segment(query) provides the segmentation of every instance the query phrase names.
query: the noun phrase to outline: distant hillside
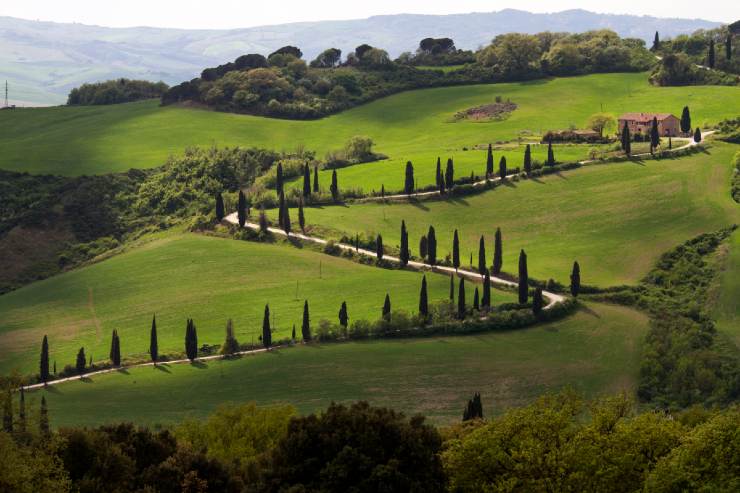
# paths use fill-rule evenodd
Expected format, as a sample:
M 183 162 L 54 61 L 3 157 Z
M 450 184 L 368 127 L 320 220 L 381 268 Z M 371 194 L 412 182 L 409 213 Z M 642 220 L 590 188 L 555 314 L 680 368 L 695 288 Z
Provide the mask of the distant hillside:
M 327 47 L 337 47 L 346 53 L 362 42 L 383 47 L 393 56 L 414 49 L 422 37 L 445 36 L 453 38 L 458 48 L 473 49 L 489 42 L 494 36 L 507 32 L 535 33 L 546 30 L 576 32 L 604 28 L 612 29 L 622 36 L 651 40 L 656 30 L 665 38 L 697 30 L 717 27 L 719 23 L 701 20 L 667 19 L 643 16 L 598 14 L 578 9 L 549 14 L 536 14 L 509 9 L 498 12 L 445 15 L 388 15 L 356 20 L 311 22 L 228 30 L 186 30 L 142 27 L 117 28 L 32 21 L 0 16 L 0 80 L 9 79 L 12 100 L 19 103 L 63 103 L 70 89 L 83 83 L 122 77 L 177 83 L 197 76 L 203 67 L 217 65 L 246 53 L 268 53 L 284 45 L 298 45 L 309 60 Z

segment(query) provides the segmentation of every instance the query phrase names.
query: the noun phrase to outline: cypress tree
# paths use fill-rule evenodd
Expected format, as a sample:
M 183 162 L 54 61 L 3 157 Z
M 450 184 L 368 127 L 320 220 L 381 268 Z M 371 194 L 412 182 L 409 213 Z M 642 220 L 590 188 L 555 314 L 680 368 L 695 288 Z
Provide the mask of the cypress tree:
M 378 233 L 376 240 L 376 252 L 377 260 L 380 261 L 383 259 L 383 253 L 384 255 L 383 247 L 383 243 L 382 236 Z
M 656 31 L 653 43 L 651 50 L 653 51 L 657 51 L 659 49 L 660 45 L 660 43 L 658 31 Z
M 626 155 L 629 156 L 631 153 L 631 138 L 628 125 L 625 123 L 622 129 L 621 142 L 621 146 Z
M 555 165 L 556 164 L 552 147 L 552 143 L 551 138 L 548 142 L 548 150 L 547 165 L 551 167 Z
M 692 127 L 691 122 L 690 110 L 689 110 L 688 106 L 684 106 L 681 117 L 680 122 L 680 128 L 683 134 L 687 134 L 691 131 Z
M 481 302 L 482 309 L 486 309 L 490 308 L 491 302 L 491 287 L 490 274 L 486 269 L 483 284 L 483 290 Z
M 433 226 L 430 226 L 427 236 L 427 249 L 428 263 L 433 266 L 436 265 L 436 256 L 437 248 L 436 235 Z
M 668 149 L 671 150 L 672 148 L 672 139 L 669 135 Z
M 486 179 L 490 178 L 490 176 L 492 176 L 494 172 L 494 161 L 492 151 L 492 146 L 489 142 L 487 153 L 486 170 Z
M 537 316 L 542 312 L 544 303 L 543 298 L 542 287 L 537 287 L 534 292 L 532 303 L 532 308 L 533 314 Z
M 3 413 L 3 430 L 8 433 L 13 433 L 13 417 L 12 396 L 10 388 L 8 388 L 7 393 L 6 399 L 4 400 Z
M 475 176 L 473 171 L 471 170 L 470 178 L 470 182 L 471 184 L 475 182 Z
M 462 276 L 460 279 L 458 293 L 458 305 L 457 314 L 459 319 L 464 319 L 466 314 L 465 289 L 464 283 L 464 279 Z
M 422 279 L 419 302 L 419 315 L 426 319 L 428 315 L 428 301 L 427 284 L 425 274 Z
M 20 391 L 19 414 L 19 430 L 22 434 L 26 432 L 26 424 L 25 401 L 25 393 L 24 388 L 25 387 L 21 386 Z
M 728 33 L 725 43 L 725 49 L 726 61 L 730 61 L 732 57 L 732 34 Z
M 238 215 L 238 222 L 240 227 L 243 228 L 246 222 L 246 216 L 247 218 L 246 209 L 246 198 L 242 190 L 239 190 L 238 203 L 237 213 Z
M 474 310 L 478 311 L 480 310 L 479 299 L 479 290 L 477 286 L 476 285 L 474 292 L 473 304 L 473 308 Z
M 47 335 L 44 335 L 42 342 L 42 345 L 40 359 L 40 380 L 46 385 L 49 379 L 49 351 Z
M 715 65 L 715 49 L 714 40 L 710 39 L 709 45 L 708 56 L 708 66 L 713 69 Z
M 455 289 L 454 280 L 454 274 L 450 274 L 450 281 L 449 298 L 451 302 L 454 302 L 454 294 Z
M 291 231 L 291 222 L 288 204 L 284 202 L 283 221 L 283 229 L 288 236 L 290 235 Z
M 196 327 L 192 319 L 188 319 L 186 327 L 185 348 L 187 358 L 192 362 L 197 358 L 198 350 L 197 332 Z
M 520 251 L 519 262 L 519 268 L 518 291 L 518 300 L 520 304 L 525 304 L 528 299 L 528 282 L 527 259 L 526 254 L 523 249 Z
M 265 212 L 262 208 L 260 211 L 259 218 L 259 226 L 260 230 L 263 234 L 268 232 L 268 228 L 269 226 L 267 217 Z
M 300 228 L 302 233 L 305 233 L 305 218 L 303 204 L 303 203 L 302 199 L 299 203 L 298 217 L 299 223 Z
M 218 221 L 221 222 L 225 215 L 225 210 L 223 198 L 221 193 L 219 192 L 216 196 L 215 214 Z
M 307 299 L 304 303 L 302 326 L 302 337 L 304 342 L 310 342 L 312 338 L 310 328 L 309 307 Z
M 84 373 L 86 366 L 86 359 L 84 349 L 82 346 L 77 353 L 76 362 L 76 370 L 78 374 Z
M 40 407 L 39 422 L 39 430 L 42 436 L 48 436 L 50 433 L 50 426 L 49 421 L 48 410 L 46 401 L 45 396 L 42 395 Z
M 697 127 L 694 134 L 693 140 L 697 143 L 701 142 L 702 138 L 701 131 L 699 127 Z
M 441 179 L 438 186 L 439 186 L 439 192 L 442 196 L 443 195 L 446 193 L 446 188 L 444 178 L 441 178 Z
M 654 117 L 652 123 L 650 133 L 650 142 L 651 154 L 655 148 L 657 148 L 660 142 L 660 136 L 658 128 L 657 117 Z
M 532 168 L 531 155 L 531 149 L 529 144 L 527 144 L 525 149 L 524 156 L 524 160 L 523 167 L 525 172 L 528 176 L 531 175 Z
M 415 183 L 414 178 L 414 172 L 413 165 L 411 161 L 407 161 L 405 171 L 405 180 L 404 191 L 408 196 L 414 192 L 414 187 Z
M 499 167 L 499 175 L 501 180 L 503 180 L 506 178 L 507 172 L 506 160 L 505 156 L 502 156 L 500 160 Z
M 580 289 L 580 267 L 577 261 L 574 262 L 572 272 L 570 276 L 570 291 L 573 297 L 577 297 L 579 293 Z
M 420 239 L 419 249 L 419 253 L 422 260 L 426 259 L 428 253 L 427 249 L 428 245 L 428 241 L 426 236 L 422 235 Z
M 284 183 L 283 176 L 283 170 L 282 165 L 280 162 L 277 164 L 276 175 L 276 192 L 279 197 L 284 192 L 283 187 Z
M 495 235 L 494 249 L 493 268 L 493 275 L 498 276 L 501 272 L 503 262 L 502 251 L 502 236 L 500 228 L 497 228 Z
M 481 236 L 479 241 L 478 264 L 478 270 L 481 275 L 484 275 L 486 271 L 486 258 L 485 243 L 484 236 Z
M 264 347 L 269 349 L 271 346 L 271 337 L 270 314 L 269 306 L 267 303 L 265 306 L 264 313 L 262 331 L 262 340 Z
M 314 166 L 314 171 L 313 188 L 313 192 L 317 194 L 319 193 L 319 183 L 318 166 Z
M 438 156 L 436 164 L 436 173 L 435 177 L 437 186 L 442 190 L 444 182 L 443 176 L 441 170 L 441 161 L 439 156 Z
M 279 195 L 278 210 L 278 223 L 281 228 L 283 227 L 283 223 L 285 208 L 285 198 L 284 193 L 281 192 L 280 197 Z
M 401 267 L 405 267 L 408 263 L 410 255 L 408 245 L 408 235 L 405 224 L 405 221 L 402 220 L 400 238 L 400 248 L 399 259 Z
M 453 237 L 453 249 L 452 253 L 453 261 L 453 265 L 456 271 L 460 266 L 459 243 L 458 232 L 456 228 Z
M 340 309 L 338 313 L 338 317 L 340 325 L 346 330 L 348 325 L 348 313 L 346 301 L 343 301 L 341 305 Z
M 339 193 L 337 173 L 336 170 L 333 170 L 330 188 L 331 193 L 333 202 L 335 202 L 335 203 L 339 201 Z
M 232 319 L 228 319 L 227 322 L 225 332 L 225 340 L 221 350 L 221 353 L 225 356 L 232 355 L 236 353 L 240 350 L 239 344 L 235 336 Z
M 109 356 L 113 366 L 117 367 L 121 365 L 120 342 L 119 337 L 116 329 L 114 329 L 112 333 L 111 347 Z
M 391 303 L 390 299 L 389 294 L 386 294 L 386 295 L 382 309 L 382 319 L 386 322 L 390 322 L 391 316 Z
M 303 197 L 309 197 L 311 193 L 311 182 L 310 169 L 308 163 L 305 163 L 303 171 L 304 176 L 303 185 Z
M 381 198 L 384 199 L 385 197 L 385 191 L 384 184 L 381 184 Z
M 293 324 L 292 331 L 291 339 L 294 344 L 296 340 L 296 329 L 295 324 Z
M 452 158 L 448 158 L 446 167 L 445 176 L 445 185 L 448 190 L 452 189 L 454 185 L 454 164 Z

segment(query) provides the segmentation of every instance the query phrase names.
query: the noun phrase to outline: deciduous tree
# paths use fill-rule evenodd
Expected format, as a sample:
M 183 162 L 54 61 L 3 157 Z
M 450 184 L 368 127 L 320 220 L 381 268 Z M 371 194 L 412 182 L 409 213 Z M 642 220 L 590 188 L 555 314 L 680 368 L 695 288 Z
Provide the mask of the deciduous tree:
M 523 249 L 520 251 L 519 262 L 518 294 L 518 300 L 521 305 L 527 303 L 529 290 L 528 283 L 527 256 Z

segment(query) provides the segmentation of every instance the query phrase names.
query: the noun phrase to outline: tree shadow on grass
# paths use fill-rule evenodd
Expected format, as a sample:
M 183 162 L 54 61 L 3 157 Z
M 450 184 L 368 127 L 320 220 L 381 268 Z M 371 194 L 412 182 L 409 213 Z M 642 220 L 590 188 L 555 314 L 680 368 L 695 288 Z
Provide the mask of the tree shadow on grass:
M 116 371 L 116 373 L 125 374 L 123 375 L 128 375 L 130 374 L 128 370 L 129 369 L 123 368 L 118 368 Z
M 502 185 L 511 188 L 516 188 L 517 186 L 512 180 L 508 179 L 507 179 L 500 182 Z
M 197 361 L 197 360 L 191 362 L 191 366 L 196 368 L 199 369 L 208 369 L 208 365 L 205 363 L 201 361 Z
M 539 184 L 543 184 L 545 183 L 541 178 L 536 176 L 533 176 L 529 178 L 529 180 Z
M 45 391 L 54 394 L 60 394 L 62 393 L 56 385 L 48 385 L 47 387 L 41 388 Z
M 469 205 L 468 201 L 461 197 L 456 197 L 452 196 L 449 200 L 450 201 L 457 205 L 460 205 L 469 206 Z
M 159 364 L 155 365 L 154 364 L 154 369 L 160 371 L 167 373 L 171 373 L 171 372 L 167 365 Z
M 430 209 L 420 201 L 416 200 L 410 200 L 409 203 L 411 205 L 426 212 L 428 212 Z
M 584 304 L 579 307 L 579 311 L 581 311 L 596 318 L 600 319 L 601 317 L 600 315 L 589 307 Z

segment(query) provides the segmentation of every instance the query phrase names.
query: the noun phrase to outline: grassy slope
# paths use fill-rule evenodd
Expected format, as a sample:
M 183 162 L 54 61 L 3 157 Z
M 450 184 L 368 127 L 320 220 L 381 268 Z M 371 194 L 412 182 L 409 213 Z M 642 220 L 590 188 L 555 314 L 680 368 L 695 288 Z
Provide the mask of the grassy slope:
M 740 307 L 737 302 L 740 298 L 740 232 L 735 231 L 729 243 L 729 251 L 725 260 L 724 269 L 720 277 L 720 285 L 719 295 L 714 306 L 714 313 L 718 329 L 732 340 L 740 350 Z
M 219 344 L 223 341 L 225 323 L 228 318 L 234 319 L 237 338 L 243 342 L 256 341 L 261 333 L 264 304 L 269 301 L 278 330 L 275 337 L 288 337 L 293 323 L 300 329 L 304 297 L 309 300 L 314 328 L 323 317 L 335 321 L 341 301 L 347 301 L 351 319 L 377 320 L 387 291 L 395 309 L 417 311 L 421 274 L 408 271 L 383 270 L 318 253 L 287 246 L 258 244 L 188 234 L 169 236 L 99 263 L 35 283 L 0 297 L 0 372 L 18 367 L 25 372 L 37 370 L 40 343 L 44 333 L 50 336 L 51 359 L 57 361 L 59 371 L 64 364 L 73 363 L 77 349 L 81 346 L 98 361 L 108 357 L 111 330 L 118 329 L 122 342 L 122 355 L 145 355 L 149 346 L 149 330 L 152 313 L 157 313 L 160 353 L 184 350 L 185 317 L 195 318 L 200 343 Z M 443 299 L 448 293 L 448 278 L 437 275 L 428 277 L 431 299 Z M 514 300 L 510 293 L 494 291 L 495 301 Z
M 420 235 L 425 234 L 430 224 L 434 225 L 438 241 L 438 256 L 444 257 L 451 249 L 453 229 L 459 228 L 462 260 L 466 263 L 471 251 L 476 262 L 479 236 L 486 234 L 488 261 L 492 261 L 492 236 L 497 226 L 501 227 L 504 240 L 504 270 L 515 273 L 519 250 L 523 248 L 528 253 L 529 275 L 541 279 L 554 278 L 566 283 L 573 260 L 578 260 L 582 270 L 582 282 L 587 284 L 610 285 L 635 282 L 645 273 L 661 253 L 695 235 L 740 221 L 740 207 L 729 197 L 727 190 L 731 172 L 730 160 L 737 147 L 729 144 L 716 144 L 704 153 L 676 159 L 598 165 L 535 180 L 520 181 L 479 195 L 446 201 L 428 201 L 417 204 L 367 204 L 306 209 L 306 222 L 353 234 L 364 231 L 382 234 L 386 243 L 397 244 L 401 219 L 409 226 L 411 248 L 417 251 Z
M 678 113 L 685 104 L 690 105 L 695 124 L 699 125 L 735 115 L 740 99 L 740 88 L 709 86 L 658 88 L 647 85 L 646 74 L 601 74 L 589 76 L 515 83 L 431 89 L 402 93 L 317 121 L 289 121 L 169 107 L 161 108 L 153 101 L 103 107 L 57 108 L 37 109 L 0 113 L 0 149 L 0 167 L 38 173 L 45 172 L 68 175 L 125 170 L 132 167 L 151 167 L 161 164 L 169 154 L 181 152 L 188 145 L 233 144 L 263 146 L 278 149 L 292 149 L 301 144 L 320 153 L 340 147 L 351 135 L 362 134 L 371 136 L 377 144 L 377 150 L 391 156 L 400 173 L 407 158 L 431 168 L 436 155 L 453 156 L 459 161 L 458 172 L 468 174 L 478 157 L 469 152 L 463 160 L 461 147 L 514 138 L 523 130 L 539 131 L 551 128 L 565 128 L 570 125 L 583 126 L 590 114 L 603 110 L 616 114 L 626 111 L 667 111 Z M 511 99 L 520 106 L 506 121 L 491 123 L 447 123 L 456 111 L 492 101 L 496 95 Z M 463 165 L 465 159 L 471 160 L 471 164 Z
M 223 401 L 256 401 L 260 404 L 287 402 L 296 405 L 301 412 L 311 412 L 325 407 L 330 402 L 362 399 L 408 412 L 421 412 L 437 421 L 459 420 L 464 403 L 476 390 L 482 393 L 486 413 L 500 413 L 504 408 L 525 403 L 543 392 L 568 385 L 590 396 L 633 389 L 636 381 L 640 349 L 647 325 L 645 316 L 628 308 L 590 303 L 587 308 L 564 320 L 544 326 L 518 331 L 473 336 L 339 344 L 292 348 L 230 361 L 213 361 L 204 366 L 172 365 L 165 369 L 142 368 L 53 387 L 45 391 L 54 425 L 93 424 L 118 420 L 131 420 L 144 423 L 168 423 L 190 416 L 203 416 Z M 28 398 L 38 401 L 40 392 L 33 392 Z

